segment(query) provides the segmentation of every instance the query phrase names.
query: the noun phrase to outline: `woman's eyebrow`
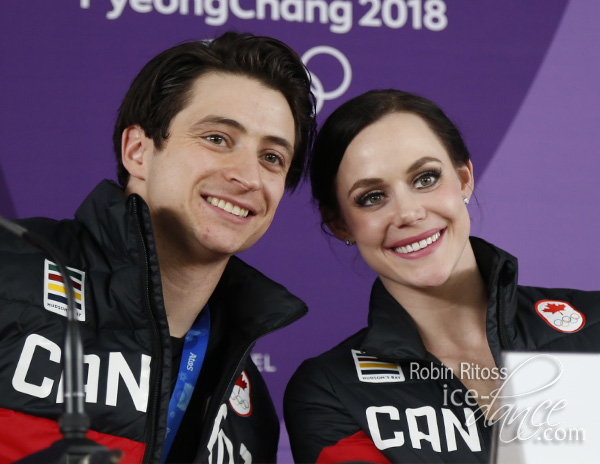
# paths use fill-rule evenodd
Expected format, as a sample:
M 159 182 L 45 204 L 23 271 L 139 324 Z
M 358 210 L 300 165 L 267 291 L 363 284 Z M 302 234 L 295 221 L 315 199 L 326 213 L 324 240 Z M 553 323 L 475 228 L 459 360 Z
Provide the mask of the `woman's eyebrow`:
M 360 179 L 354 183 L 351 187 L 348 192 L 348 197 L 350 197 L 353 191 L 359 188 L 368 187 L 374 186 L 375 185 L 383 183 L 383 179 L 379 178 L 362 178 L 364 179 Z
M 384 180 L 380 178 L 363 178 L 355 182 L 351 187 L 348 192 L 348 197 L 350 197 L 353 191 L 359 188 L 370 187 L 380 184 L 384 182 Z M 417 160 L 407 169 L 407 173 L 413 172 L 419 169 L 424 165 L 430 162 L 441 162 L 438 158 L 430 156 L 426 156 Z
M 417 160 L 407 169 L 407 173 L 413 172 L 421 168 L 421 167 L 429 162 L 435 161 L 436 162 L 441 162 L 438 158 L 430 156 L 425 156 Z

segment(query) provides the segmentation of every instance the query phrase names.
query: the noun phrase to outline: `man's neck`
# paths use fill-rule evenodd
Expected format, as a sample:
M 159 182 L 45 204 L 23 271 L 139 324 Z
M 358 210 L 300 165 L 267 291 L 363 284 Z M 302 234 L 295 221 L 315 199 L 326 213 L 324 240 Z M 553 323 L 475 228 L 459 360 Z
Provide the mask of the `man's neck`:
M 204 265 L 190 266 L 174 266 L 161 264 L 161 270 L 163 294 L 170 334 L 174 337 L 181 338 L 188 332 L 197 317 L 205 306 L 216 287 L 222 275 L 228 260 L 224 260 Z
M 225 269 L 227 261 L 208 266 L 200 267 L 193 270 L 187 269 L 165 269 L 161 266 L 163 293 L 169 326 L 171 336 L 179 338 L 185 336 L 213 293 Z

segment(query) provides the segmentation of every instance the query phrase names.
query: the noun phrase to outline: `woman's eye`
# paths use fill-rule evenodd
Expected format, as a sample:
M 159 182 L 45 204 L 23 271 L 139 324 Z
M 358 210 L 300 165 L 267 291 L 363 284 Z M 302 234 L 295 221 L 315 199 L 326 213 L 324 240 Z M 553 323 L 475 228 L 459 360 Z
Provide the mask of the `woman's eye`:
M 433 184 L 434 180 L 435 179 L 431 176 L 424 176 L 426 177 L 422 177 L 416 181 L 419 187 L 427 187 Z
M 370 192 L 358 198 L 357 203 L 361 206 L 373 206 L 379 204 L 384 198 L 384 192 Z
M 436 172 L 429 172 L 421 175 L 414 181 L 416 188 L 426 188 L 431 186 L 435 184 L 439 178 L 440 174 Z

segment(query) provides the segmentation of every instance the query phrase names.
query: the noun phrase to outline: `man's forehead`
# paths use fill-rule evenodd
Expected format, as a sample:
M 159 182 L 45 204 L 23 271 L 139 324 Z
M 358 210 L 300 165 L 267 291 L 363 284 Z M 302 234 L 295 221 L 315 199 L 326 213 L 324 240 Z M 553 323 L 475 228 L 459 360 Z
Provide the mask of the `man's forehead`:
M 282 144 L 293 146 L 295 137 L 295 123 L 291 109 L 284 95 L 279 91 L 267 86 L 258 79 L 248 76 L 230 73 L 208 72 L 195 80 L 186 104 L 177 116 L 184 116 L 188 125 L 194 128 L 221 125 L 228 126 L 246 133 L 252 130 L 259 132 L 265 137 Z M 293 124 L 291 128 L 286 127 L 286 119 Z M 259 124 L 262 118 L 266 124 Z
M 260 91 L 272 92 L 279 97 L 289 110 L 290 114 L 294 115 L 285 95 L 281 90 L 267 84 L 259 78 L 243 74 L 215 71 L 209 71 L 198 77 L 193 83 L 190 90 L 189 101 L 193 100 L 198 96 L 215 96 L 219 95 L 219 98 L 230 96 L 234 98 L 251 98 L 255 95 L 245 93 L 243 89 L 249 87 L 253 87 Z
M 202 74 L 192 83 L 191 90 L 192 97 L 199 93 L 212 93 L 219 89 L 232 91 L 239 90 L 241 83 L 247 83 L 266 90 L 275 92 L 285 99 L 284 95 L 280 90 L 268 85 L 263 81 L 256 77 L 240 73 L 234 73 L 222 71 L 212 70 Z

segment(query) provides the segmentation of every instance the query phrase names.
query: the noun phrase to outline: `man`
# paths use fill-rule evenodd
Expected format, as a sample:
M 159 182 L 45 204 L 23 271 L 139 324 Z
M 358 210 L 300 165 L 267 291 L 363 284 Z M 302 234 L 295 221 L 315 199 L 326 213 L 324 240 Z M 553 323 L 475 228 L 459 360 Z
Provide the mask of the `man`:
M 153 58 L 134 80 L 122 104 L 113 137 L 121 186 L 105 180 L 88 196 L 72 220 L 59 222 L 41 218 L 19 221 L 28 230 L 43 237 L 64 253 L 77 293 L 78 311 L 85 353 L 86 409 L 91 418 L 90 439 L 125 452 L 124 462 L 275 462 L 279 428 L 277 418 L 265 384 L 248 355 L 257 339 L 298 319 L 307 311 L 304 304 L 281 287 L 233 256 L 254 244 L 268 228 L 285 188 L 294 189 L 303 174 L 305 153 L 314 135 L 314 105 L 307 72 L 297 55 L 281 42 L 269 38 L 227 33 L 212 41 L 181 44 Z M 4 379 L 0 386 L 0 461 L 10 461 L 44 448 L 60 437 L 56 421 L 63 409 L 61 351 L 65 322 L 65 291 L 53 264 L 29 247 L 0 232 L 0 368 Z

